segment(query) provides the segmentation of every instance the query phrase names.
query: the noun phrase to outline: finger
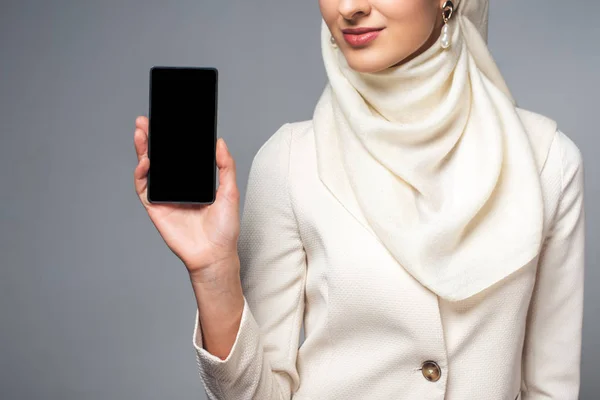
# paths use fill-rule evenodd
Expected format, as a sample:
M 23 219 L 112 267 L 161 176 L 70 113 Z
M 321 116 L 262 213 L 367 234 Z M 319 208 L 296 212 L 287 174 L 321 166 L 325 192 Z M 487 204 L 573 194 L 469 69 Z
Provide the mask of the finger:
M 145 193 L 147 188 L 147 175 L 149 168 L 150 163 L 149 158 L 145 157 L 140 160 L 134 171 L 134 182 L 135 190 L 141 200 L 144 204 L 148 204 Z
M 216 159 L 219 172 L 219 188 L 217 196 L 224 196 L 228 201 L 235 202 L 239 202 L 239 194 L 236 182 L 236 163 L 228 149 L 223 138 L 219 138 L 217 142 Z
M 138 161 L 139 162 L 142 158 L 147 157 L 148 144 L 147 135 L 139 128 L 134 131 L 134 144 Z
M 148 132 L 148 128 L 149 122 L 147 117 L 143 116 L 138 116 L 135 121 L 135 124 L 136 128 L 141 129 L 147 136 Z

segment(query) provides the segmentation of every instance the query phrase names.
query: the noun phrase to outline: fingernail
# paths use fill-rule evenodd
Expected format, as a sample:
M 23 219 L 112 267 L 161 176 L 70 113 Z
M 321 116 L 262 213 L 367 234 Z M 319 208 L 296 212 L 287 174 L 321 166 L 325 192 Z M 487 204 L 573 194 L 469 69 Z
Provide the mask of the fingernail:
M 221 140 L 225 149 L 228 150 L 227 144 L 226 143 L 224 139 L 222 137 Z

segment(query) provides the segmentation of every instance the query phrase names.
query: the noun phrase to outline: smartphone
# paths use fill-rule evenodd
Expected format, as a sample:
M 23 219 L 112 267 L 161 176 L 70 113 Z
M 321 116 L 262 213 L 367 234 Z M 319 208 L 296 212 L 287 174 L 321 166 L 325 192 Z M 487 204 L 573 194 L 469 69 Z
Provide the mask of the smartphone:
M 216 162 L 218 70 L 212 67 L 193 67 L 153 66 L 150 70 L 148 153 L 150 164 L 147 180 L 147 198 L 150 203 L 210 204 L 215 201 L 216 191 Z

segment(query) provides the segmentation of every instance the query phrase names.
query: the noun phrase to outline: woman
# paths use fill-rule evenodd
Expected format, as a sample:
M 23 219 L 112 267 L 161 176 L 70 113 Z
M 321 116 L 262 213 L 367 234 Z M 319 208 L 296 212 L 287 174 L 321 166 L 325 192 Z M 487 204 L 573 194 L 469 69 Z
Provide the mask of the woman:
M 487 48 L 487 0 L 319 0 L 323 18 L 321 48 L 329 82 L 317 104 L 312 120 L 284 124 L 259 150 L 252 163 L 241 226 L 239 222 L 235 164 L 222 139 L 218 140 L 217 161 L 221 182 L 214 205 L 199 208 L 148 204 L 145 193 L 149 161 L 146 155 L 147 118 L 138 117 L 134 141 L 140 161 L 135 171 L 136 192 L 168 246 L 181 258 L 189 272 L 198 307 L 193 338 L 201 377 L 210 399 L 236 400 L 415 399 L 464 400 L 577 399 L 579 390 L 584 268 L 583 170 L 580 149 L 546 117 L 517 108 Z M 304 322 L 306 340 L 299 348 L 299 332 Z

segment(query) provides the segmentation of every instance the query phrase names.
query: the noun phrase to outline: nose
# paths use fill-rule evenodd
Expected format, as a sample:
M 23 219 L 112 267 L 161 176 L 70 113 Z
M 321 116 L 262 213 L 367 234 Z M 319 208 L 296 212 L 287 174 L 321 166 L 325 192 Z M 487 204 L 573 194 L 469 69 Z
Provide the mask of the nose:
M 351 21 L 361 17 L 367 15 L 371 12 L 371 6 L 369 0 L 340 0 L 338 9 L 340 14 L 345 19 Z

